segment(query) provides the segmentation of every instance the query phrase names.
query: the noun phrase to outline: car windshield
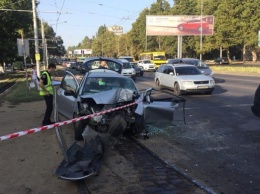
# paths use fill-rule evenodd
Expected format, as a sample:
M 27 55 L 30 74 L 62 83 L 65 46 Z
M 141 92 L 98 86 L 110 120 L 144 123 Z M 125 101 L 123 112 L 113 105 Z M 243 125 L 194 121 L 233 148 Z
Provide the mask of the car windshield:
M 189 67 L 177 67 L 175 68 L 176 74 L 177 76 L 188 75 L 198 75 L 202 74 L 201 71 L 196 68 L 196 67 L 191 66 Z
M 126 69 L 131 69 L 133 67 L 129 64 L 131 63 L 126 63 L 125 61 L 123 64 L 123 67 L 121 68 Z
M 138 93 L 133 81 L 131 79 L 119 77 L 95 77 L 93 78 L 87 78 L 86 82 L 84 84 L 82 92 L 82 95 L 86 94 L 97 93 L 98 93 L 114 89 L 128 89 Z
M 137 63 L 131 63 L 132 66 L 136 68 L 138 67 Z
M 142 61 L 144 62 L 142 63 L 146 64 L 153 63 L 149 60 Z

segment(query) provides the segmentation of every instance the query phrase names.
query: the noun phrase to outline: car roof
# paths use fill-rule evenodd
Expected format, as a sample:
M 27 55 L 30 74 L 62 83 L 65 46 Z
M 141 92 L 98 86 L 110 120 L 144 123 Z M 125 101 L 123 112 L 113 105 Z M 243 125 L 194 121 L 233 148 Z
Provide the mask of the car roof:
M 163 65 L 167 66 L 165 65 L 175 67 L 177 66 L 188 67 L 196 67 L 194 65 L 186 64 L 178 63 L 176 64 L 165 64 Z
M 93 69 L 95 70 L 91 70 L 84 75 L 87 75 L 89 77 L 119 77 L 126 78 L 126 77 L 112 70 L 104 69 Z
M 119 58 L 118 60 L 119 60 L 125 63 L 130 61 L 126 60 L 128 59 Z
M 99 60 L 103 61 L 101 60 L 116 62 L 121 64 L 122 65 L 123 65 L 122 61 L 111 57 L 103 57 L 99 56 L 101 57 L 91 57 L 85 58 L 85 61 L 84 59 L 83 63 L 91 61 L 95 61 Z

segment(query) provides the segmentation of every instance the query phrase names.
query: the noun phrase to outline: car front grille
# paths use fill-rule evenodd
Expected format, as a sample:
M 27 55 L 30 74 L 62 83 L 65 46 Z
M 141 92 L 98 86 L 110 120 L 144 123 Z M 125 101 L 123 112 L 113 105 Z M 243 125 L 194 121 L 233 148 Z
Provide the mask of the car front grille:
M 200 84 L 208 84 L 210 82 L 208 81 L 194 81 L 194 84 L 197 84 L 195 85 Z

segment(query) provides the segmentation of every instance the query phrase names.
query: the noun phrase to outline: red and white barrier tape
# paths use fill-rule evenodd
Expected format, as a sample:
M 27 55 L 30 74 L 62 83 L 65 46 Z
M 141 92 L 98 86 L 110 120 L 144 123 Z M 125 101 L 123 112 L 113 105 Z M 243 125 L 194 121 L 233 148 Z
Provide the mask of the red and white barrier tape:
M 80 117 L 65 121 L 61 122 L 60 122 L 53 124 L 31 129 L 18 132 L 2 136 L 0 136 L 0 141 L 1 141 L 5 140 L 22 136 L 38 132 L 42 131 L 56 127 L 62 126 L 65 125 L 82 120 L 88 119 L 93 117 L 101 115 L 115 111 L 121 109 L 131 106 L 132 106 L 138 103 L 139 102 L 135 102 L 115 108 L 96 113 L 93 114 Z

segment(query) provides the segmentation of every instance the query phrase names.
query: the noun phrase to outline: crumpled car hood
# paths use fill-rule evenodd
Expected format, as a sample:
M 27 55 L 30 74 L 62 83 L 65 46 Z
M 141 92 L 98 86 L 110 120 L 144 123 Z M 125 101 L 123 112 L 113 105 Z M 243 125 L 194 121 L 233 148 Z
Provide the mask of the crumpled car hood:
M 121 102 L 133 101 L 133 97 L 134 91 L 127 89 L 113 89 L 111 90 L 105 91 L 98 93 L 87 94 L 85 95 L 80 96 L 82 100 L 83 99 L 88 99 L 90 98 L 94 100 L 96 104 L 115 104 Z

